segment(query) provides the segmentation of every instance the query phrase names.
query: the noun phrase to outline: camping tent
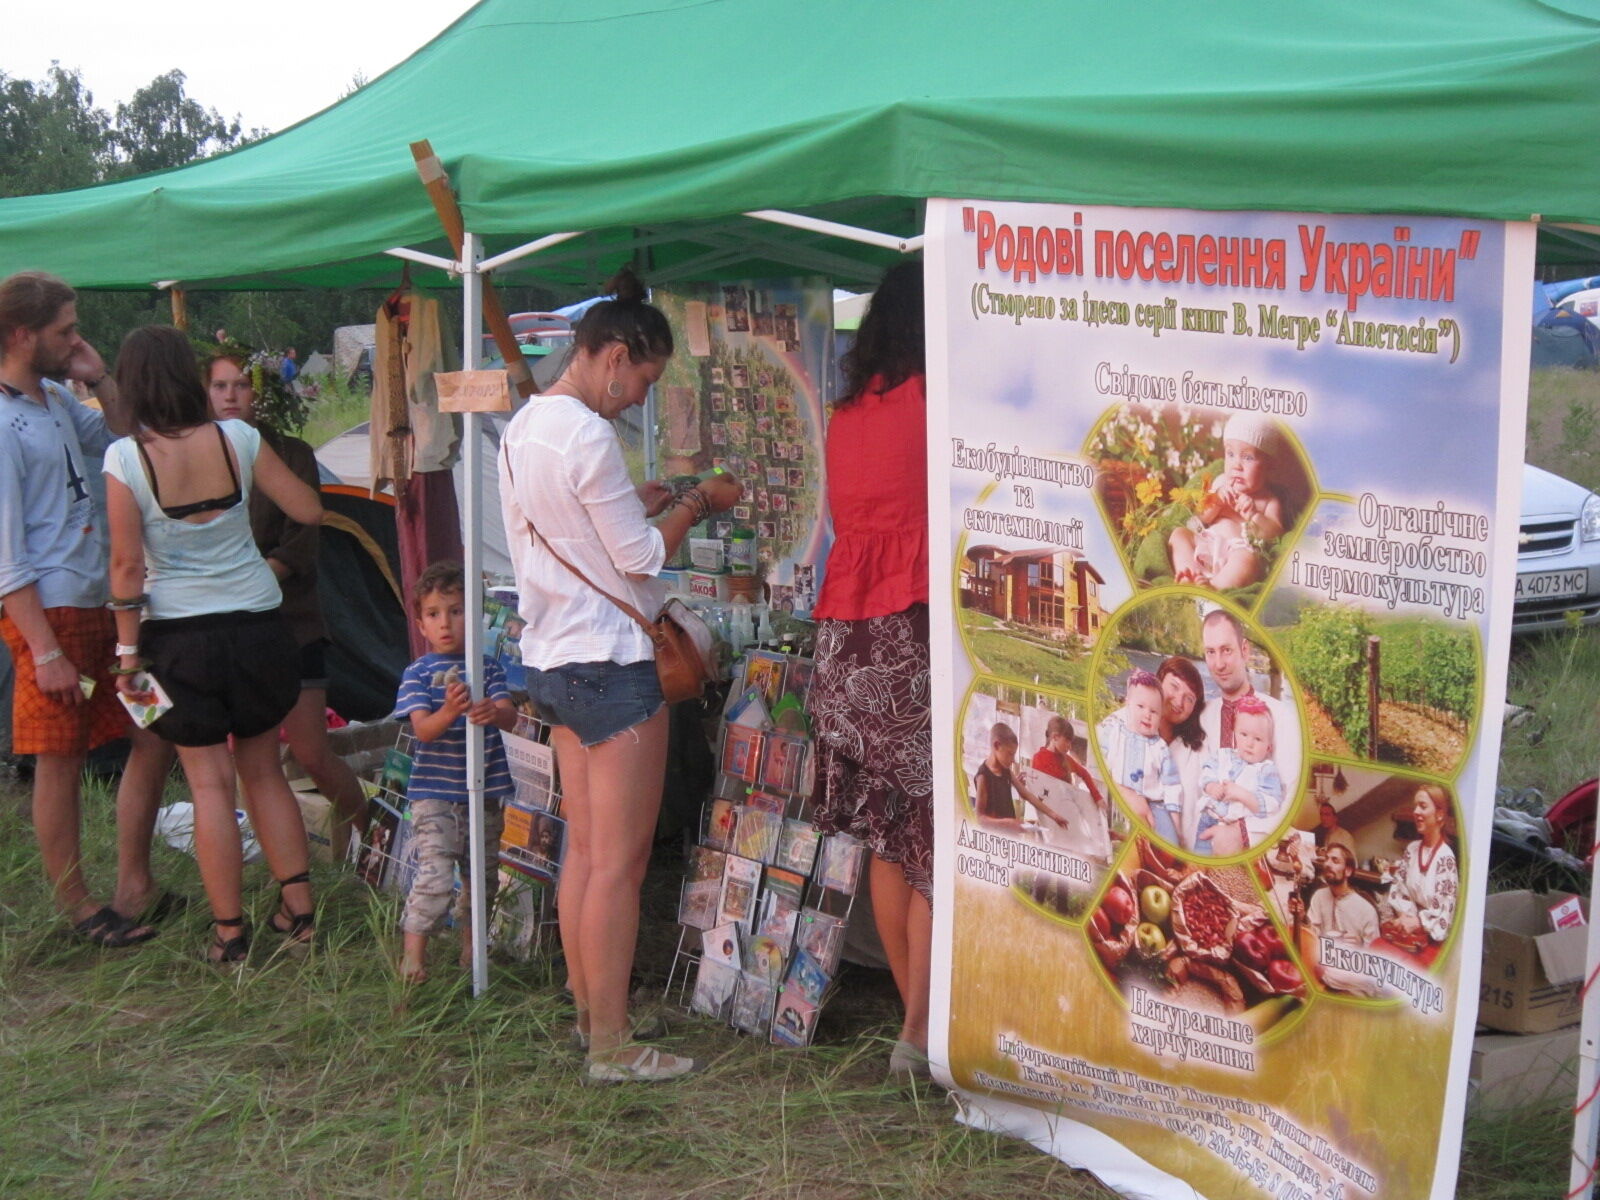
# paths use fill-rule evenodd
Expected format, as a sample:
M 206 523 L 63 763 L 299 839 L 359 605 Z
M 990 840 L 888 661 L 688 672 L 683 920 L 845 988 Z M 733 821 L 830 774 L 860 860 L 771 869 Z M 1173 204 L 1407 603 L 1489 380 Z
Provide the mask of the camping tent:
M 863 4 L 852 0 L 484 0 L 404 62 L 331 108 L 267 140 L 193 166 L 77 191 L 0 201 L 0 271 L 46 268 L 83 287 L 144 288 L 169 280 L 196 287 L 389 286 L 395 275 L 388 247 L 443 248 L 406 143 L 431 138 L 459 192 L 467 229 L 485 238 L 487 255 L 536 234 L 589 232 L 501 271 L 498 277 L 589 287 L 636 249 L 647 253 L 650 279 L 821 270 L 843 285 L 870 283 L 893 251 L 738 215 L 775 208 L 903 236 L 919 232 L 919 199 L 938 196 L 1221 209 L 1450 214 L 1545 221 L 1544 259 L 1600 263 L 1600 230 L 1554 230 L 1553 222 L 1600 226 L 1600 165 L 1588 140 L 1600 114 L 1600 20 L 1583 0 L 1465 0 L 1417 5 L 1341 5 L 1317 11 L 1250 0 L 1113 6 L 1078 0 L 1002 0 L 977 8 L 958 0 Z

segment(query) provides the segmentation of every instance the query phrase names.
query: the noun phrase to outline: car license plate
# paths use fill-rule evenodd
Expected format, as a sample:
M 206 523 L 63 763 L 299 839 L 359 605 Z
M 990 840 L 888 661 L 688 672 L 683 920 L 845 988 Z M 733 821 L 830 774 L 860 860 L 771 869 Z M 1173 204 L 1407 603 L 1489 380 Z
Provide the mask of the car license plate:
M 1580 595 L 1586 591 L 1588 583 L 1587 569 L 1518 574 L 1515 595 L 1516 602 L 1555 599 Z

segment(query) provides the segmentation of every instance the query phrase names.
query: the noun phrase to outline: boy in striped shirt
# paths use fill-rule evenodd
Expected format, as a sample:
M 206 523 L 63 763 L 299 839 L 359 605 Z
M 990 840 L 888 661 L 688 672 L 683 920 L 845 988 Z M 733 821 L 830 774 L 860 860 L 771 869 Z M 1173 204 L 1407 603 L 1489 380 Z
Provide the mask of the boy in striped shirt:
M 484 658 L 485 699 L 473 702 L 468 689 L 465 656 L 465 578 L 460 563 L 440 562 L 428 566 L 412 589 L 416 623 L 431 650 L 408 667 L 399 686 L 395 717 L 409 717 L 417 742 L 407 793 L 418 864 L 402 916 L 403 948 L 400 976 L 416 984 L 426 979 L 427 938 L 441 927 L 453 896 L 456 868 L 460 867 L 462 886 L 456 918 L 462 937 L 461 966 L 471 966 L 470 913 L 471 876 L 469 859 L 467 795 L 467 723 L 485 726 L 484 817 L 485 860 L 482 881 L 486 903 L 492 906 L 498 885 L 498 849 L 503 828 L 502 803 L 514 791 L 499 731 L 515 727 L 516 717 L 503 671 L 495 661 Z

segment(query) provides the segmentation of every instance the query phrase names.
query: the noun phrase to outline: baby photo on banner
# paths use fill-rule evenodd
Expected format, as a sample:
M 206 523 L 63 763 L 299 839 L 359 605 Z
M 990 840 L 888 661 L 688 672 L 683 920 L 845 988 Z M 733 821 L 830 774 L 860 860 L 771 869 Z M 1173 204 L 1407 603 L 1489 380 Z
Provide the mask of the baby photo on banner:
M 937 869 L 932 1058 L 963 1096 L 965 1120 L 1027 1139 L 1126 1193 L 1299 1200 L 1397 1200 L 1453 1195 L 1475 1014 L 1487 845 L 1499 739 L 1510 629 L 1528 363 L 1525 283 L 1533 276 L 1531 226 L 1433 218 L 1145 210 L 948 200 L 929 202 L 926 238 Z

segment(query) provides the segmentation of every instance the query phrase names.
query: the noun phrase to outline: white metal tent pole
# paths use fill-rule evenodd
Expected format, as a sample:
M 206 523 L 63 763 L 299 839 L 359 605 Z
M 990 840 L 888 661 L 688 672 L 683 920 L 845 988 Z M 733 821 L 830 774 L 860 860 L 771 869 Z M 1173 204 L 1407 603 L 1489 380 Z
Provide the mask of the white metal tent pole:
M 1596 1178 L 1597 1139 L 1600 1135 L 1600 1050 L 1600 990 L 1593 986 L 1600 967 L 1600 870 L 1595 869 L 1594 859 L 1599 856 L 1591 846 L 1591 884 L 1585 977 L 1583 985 L 1579 1047 L 1578 1080 L 1568 1197 L 1588 1196 Z
M 483 492 L 480 465 L 480 415 L 475 412 L 464 413 L 466 489 L 463 514 L 466 535 L 463 539 L 466 601 L 465 651 L 471 695 L 474 701 L 484 698 L 482 559 L 481 515 Z M 488 865 L 484 834 L 485 732 L 482 726 L 467 722 L 468 747 L 469 862 L 471 907 L 472 981 L 474 995 L 481 995 L 487 989 L 487 909 L 484 884 Z M 481 247 L 477 234 L 463 233 L 460 269 L 463 283 L 463 368 L 477 370 L 481 361 L 483 275 L 479 266 Z

